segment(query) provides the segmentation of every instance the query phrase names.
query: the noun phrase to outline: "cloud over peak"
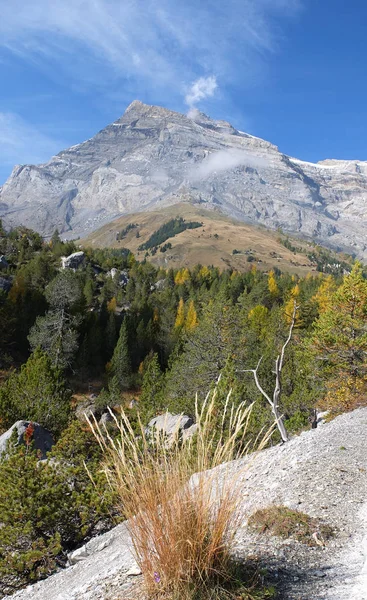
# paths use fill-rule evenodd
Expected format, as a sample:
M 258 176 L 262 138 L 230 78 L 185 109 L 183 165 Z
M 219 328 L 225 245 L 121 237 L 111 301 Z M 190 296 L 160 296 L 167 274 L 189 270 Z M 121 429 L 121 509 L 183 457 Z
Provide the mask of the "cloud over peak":
M 190 108 L 194 107 L 197 103 L 206 98 L 213 96 L 214 92 L 218 87 L 217 81 L 215 76 L 209 76 L 207 77 L 201 77 L 194 81 L 191 87 L 185 97 L 185 102 Z

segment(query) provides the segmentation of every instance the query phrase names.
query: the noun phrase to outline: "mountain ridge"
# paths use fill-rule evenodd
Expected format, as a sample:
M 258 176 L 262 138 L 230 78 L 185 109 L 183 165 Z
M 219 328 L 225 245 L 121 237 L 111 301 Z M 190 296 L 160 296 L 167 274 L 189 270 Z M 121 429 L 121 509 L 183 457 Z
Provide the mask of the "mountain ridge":
M 290 250 L 281 244 L 281 236 L 260 226 L 249 225 L 226 216 L 217 210 L 206 210 L 206 205 L 181 202 L 170 207 L 126 215 L 118 218 L 96 230 L 80 241 L 81 247 L 104 248 L 128 248 L 139 261 L 146 258 L 158 267 L 169 268 L 193 267 L 198 264 L 217 267 L 221 270 L 227 268 L 244 273 L 255 264 L 258 269 L 267 271 L 276 267 L 283 271 L 305 275 L 316 270 L 316 265 L 306 256 L 312 252 L 312 247 L 309 243 L 297 241 L 297 251 Z M 141 245 L 145 243 L 155 231 L 170 220 L 182 217 L 187 222 L 193 221 L 202 223 L 202 227 L 187 230 L 173 237 L 171 236 L 154 251 L 147 252 L 141 249 Z M 339 254 L 335 261 L 341 261 Z M 169 247 L 163 247 L 169 241 Z
M 367 247 L 364 234 L 367 223 L 367 161 L 327 159 L 313 164 L 282 154 L 274 144 L 238 130 L 225 121 L 216 121 L 196 110 L 185 115 L 157 106 L 150 106 L 135 99 L 122 116 L 89 139 L 60 152 L 42 165 L 16 165 L 9 178 L 0 189 L 0 216 L 7 227 L 25 224 L 47 236 L 56 228 L 70 236 L 84 235 L 122 215 L 169 206 L 187 200 L 204 204 L 209 208 L 216 207 L 229 216 L 250 223 L 259 223 L 271 229 L 281 228 L 287 232 L 314 239 L 318 242 L 354 253 L 361 258 L 367 258 Z

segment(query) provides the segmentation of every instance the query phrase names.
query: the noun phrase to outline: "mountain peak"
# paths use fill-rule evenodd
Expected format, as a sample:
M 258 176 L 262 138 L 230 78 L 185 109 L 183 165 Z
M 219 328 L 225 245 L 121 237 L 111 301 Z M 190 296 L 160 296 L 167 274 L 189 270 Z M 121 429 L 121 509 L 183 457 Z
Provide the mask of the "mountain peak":
M 25 224 L 48 236 L 57 227 L 61 232 L 72 231 L 74 235 L 84 235 L 121 215 L 177 204 L 186 198 L 224 212 L 235 218 L 298 234 L 351 251 L 367 259 L 367 245 L 364 241 L 367 222 L 365 207 L 367 195 L 367 163 L 329 160 L 315 165 L 287 157 L 269 142 L 237 130 L 225 121 L 214 120 L 194 108 L 183 114 L 158 106 L 152 106 L 135 99 L 126 109 L 124 115 L 88 140 L 61 152 L 43 165 L 18 166 L 0 190 L 0 215 L 7 227 Z
M 135 99 L 130 103 L 126 109 L 124 114 L 125 114 L 133 110 L 141 110 L 144 108 L 150 108 L 150 105 L 148 105 L 137 99 Z

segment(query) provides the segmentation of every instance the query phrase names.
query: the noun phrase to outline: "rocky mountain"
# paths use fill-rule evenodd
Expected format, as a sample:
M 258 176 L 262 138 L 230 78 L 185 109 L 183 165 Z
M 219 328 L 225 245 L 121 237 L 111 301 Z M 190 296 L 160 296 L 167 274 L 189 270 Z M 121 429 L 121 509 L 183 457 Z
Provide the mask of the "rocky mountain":
M 365 231 L 367 223 L 367 162 L 327 160 L 316 164 L 307 163 L 284 155 L 271 143 L 236 130 L 227 122 L 215 121 L 194 110 L 187 116 L 162 108 L 133 101 L 122 117 L 85 142 L 63 151 L 43 165 L 24 165 L 15 167 L 10 177 L 0 190 L 0 216 L 7 226 L 25 224 L 45 235 L 50 235 L 55 228 L 73 235 L 82 235 L 123 214 L 154 209 L 188 200 L 194 203 L 205 203 L 207 208 L 216 207 L 232 217 L 316 239 L 321 243 L 351 251 L 363 258 L 367 258 Z

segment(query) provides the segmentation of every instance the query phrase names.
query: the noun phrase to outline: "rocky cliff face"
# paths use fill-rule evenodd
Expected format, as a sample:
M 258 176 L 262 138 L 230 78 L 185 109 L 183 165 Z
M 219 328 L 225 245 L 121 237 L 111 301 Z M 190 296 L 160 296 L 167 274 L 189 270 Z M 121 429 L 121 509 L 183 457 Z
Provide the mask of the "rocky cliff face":
M 122 117 L 85 142 L 61 152 L 46 164 L 16 166 L 8 180 L 0 190 L 0 215 L 7 226 L 25 224 L 45 235 L 50 234 L 56 227 L 61 231 L 80 235 L 92 230 L 122 214 L 152 209 L 186 200 L 203 203 L 209 208 L 215 206 L 235 218 L 315 238 L 320 242 L 352 251 L 367 259 L 365 231 L 367 224 L 367 162 L 326 160 L 316 164 L 303 162 L 284 155 L 271 143 L 236 130 L 229 123 L 212 120 L 198 111 L 190 117 L 161 108 L 134 101 Z

